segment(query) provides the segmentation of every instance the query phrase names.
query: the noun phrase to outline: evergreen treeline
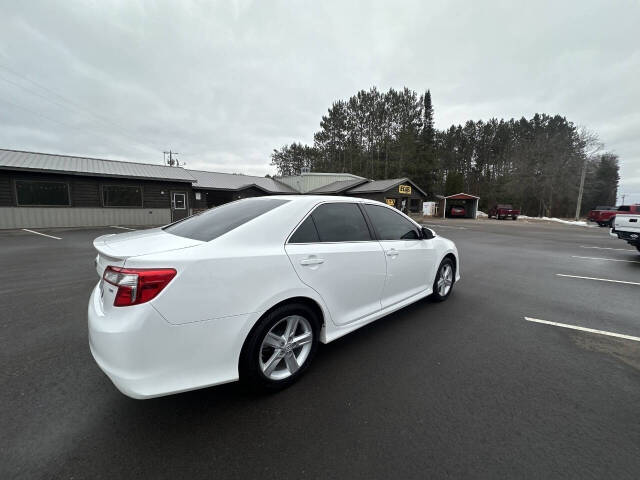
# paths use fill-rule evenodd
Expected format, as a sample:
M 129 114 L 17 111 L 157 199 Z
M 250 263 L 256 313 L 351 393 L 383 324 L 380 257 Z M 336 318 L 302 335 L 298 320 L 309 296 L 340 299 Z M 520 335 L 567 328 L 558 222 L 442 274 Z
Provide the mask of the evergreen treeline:
M 279 175 L 296 175 L 305 167 L 314 172 L 346 172 L 373 179 L 409 177 L 428 193 L 447 195 L 464 191 L 481 197 L 480 207 L 485 209 L 494 203 L 511 203 L 522 209 L 524 214 L 569 217 L 574 215 L 582 170 L 586 159 L 585 186 L 583 200 L 583 213 L 597 205 L 615 205 L 618 184 L 618 157 L 612 153 L 594 154 L 596 138 L 559 115 L 535 114 L 531 119 L 471 121 L 438 132 L 434 126 L 434 112 L 430 92 L 420 95 L 409 89 L 380 92 L 374 87 L 368 91 L 361 91 L 346 101 L 340 100 L 334 103 L 320 122 L 320 130 L 314 134 L 314 146 L 292 143 L 272 152 L 272 164 L 277 167 Z

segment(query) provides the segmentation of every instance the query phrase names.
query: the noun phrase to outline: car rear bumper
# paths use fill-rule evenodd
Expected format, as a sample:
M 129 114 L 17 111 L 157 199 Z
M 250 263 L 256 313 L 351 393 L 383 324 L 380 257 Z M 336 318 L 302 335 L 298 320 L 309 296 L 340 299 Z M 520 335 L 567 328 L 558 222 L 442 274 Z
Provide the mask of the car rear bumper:
M 97 286 L 91 295 L 88 310 L 89 345 L 95 361 L 121 392 L 129 397 L 140 399 L 155 397 L 238 380 L 238 360 L 250 315 L 244 315 L 178 325 L 169 324 L 153 307 L 150 303 L 118 309 L 117 315 L 105 315 L 100 304 L 100 291 Z

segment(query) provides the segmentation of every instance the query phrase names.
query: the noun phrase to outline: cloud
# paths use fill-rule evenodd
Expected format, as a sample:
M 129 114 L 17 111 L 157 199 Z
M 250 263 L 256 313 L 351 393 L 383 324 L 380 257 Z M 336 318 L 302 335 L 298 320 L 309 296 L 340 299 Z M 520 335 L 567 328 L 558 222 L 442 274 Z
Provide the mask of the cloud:
M 640 121 L 635 107 L 640 100 L 640 47 L 635 30 L 640 4 L 629 2 L 443 2 L 295 2 L 143 2 L 106 0 L 99 2 L 6 2 L 0 6 L 4 26 L 0 33 L 0 146 L 160 163 L 163 150 L 173 148 L 190 167 L 259 174 L 273 173 L 268 161 L 271 150 L 291 141 L 311 142 L 322 116 L 333 101 L 375 85 L 381 90 L 406 86 L 420 92 L 431 88 L 439 129 L 470 119 L 530 116 L 535 112 L 558 113 L 599 133 L 606 147 L 622 157 L 622 192 L 640 194 L 640 142 L 636 137 Z

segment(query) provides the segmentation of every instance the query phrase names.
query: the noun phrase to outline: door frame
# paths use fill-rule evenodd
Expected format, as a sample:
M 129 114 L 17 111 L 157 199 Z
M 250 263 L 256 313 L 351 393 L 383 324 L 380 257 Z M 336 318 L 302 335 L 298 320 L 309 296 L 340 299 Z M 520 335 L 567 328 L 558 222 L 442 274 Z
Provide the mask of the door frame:
M 169 195 L 170 193 L 170 202 L 171 218 L 171 222 L 174 222 L 183 218 L 189 217 L 189 206 L 188 193 L 185 189 L 184 191 L 180 190 L 170 190 Z M 175 207 L 174 194 L 184 195 L 185 201 L 184 208 L 177 209 Z M 182 213 L 184 211 L 185 215 L 178 218 L 176 211 Z

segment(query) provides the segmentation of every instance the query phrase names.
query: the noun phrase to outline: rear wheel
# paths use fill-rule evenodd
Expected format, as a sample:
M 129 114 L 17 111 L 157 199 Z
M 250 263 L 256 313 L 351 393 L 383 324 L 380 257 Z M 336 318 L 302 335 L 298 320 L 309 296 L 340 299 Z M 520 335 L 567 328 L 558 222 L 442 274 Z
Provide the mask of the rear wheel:
M 241 381 L 257 388 L 268 390 L 277 390 L 288 386 L 296 381 L 305 371 L 312 360 L 317 349 L 319 330 L 319 321 L 314 311 L 304 304 L 288 304 L 277 308 L 261 319 L 246 341 L 241 354 L 239 368 Z
M 455 268 L 453 262 L 450 258 L 445 258 L 441 263 L 438 269 L 438 272 L 434 281 L 432 298 L 436 301 L 440 302 L 446 300 L 451 293 L 455 280 Z
M 512 216 L 512 220 L 515 220 L 513 221 L 517 220 L 517 216 Z

